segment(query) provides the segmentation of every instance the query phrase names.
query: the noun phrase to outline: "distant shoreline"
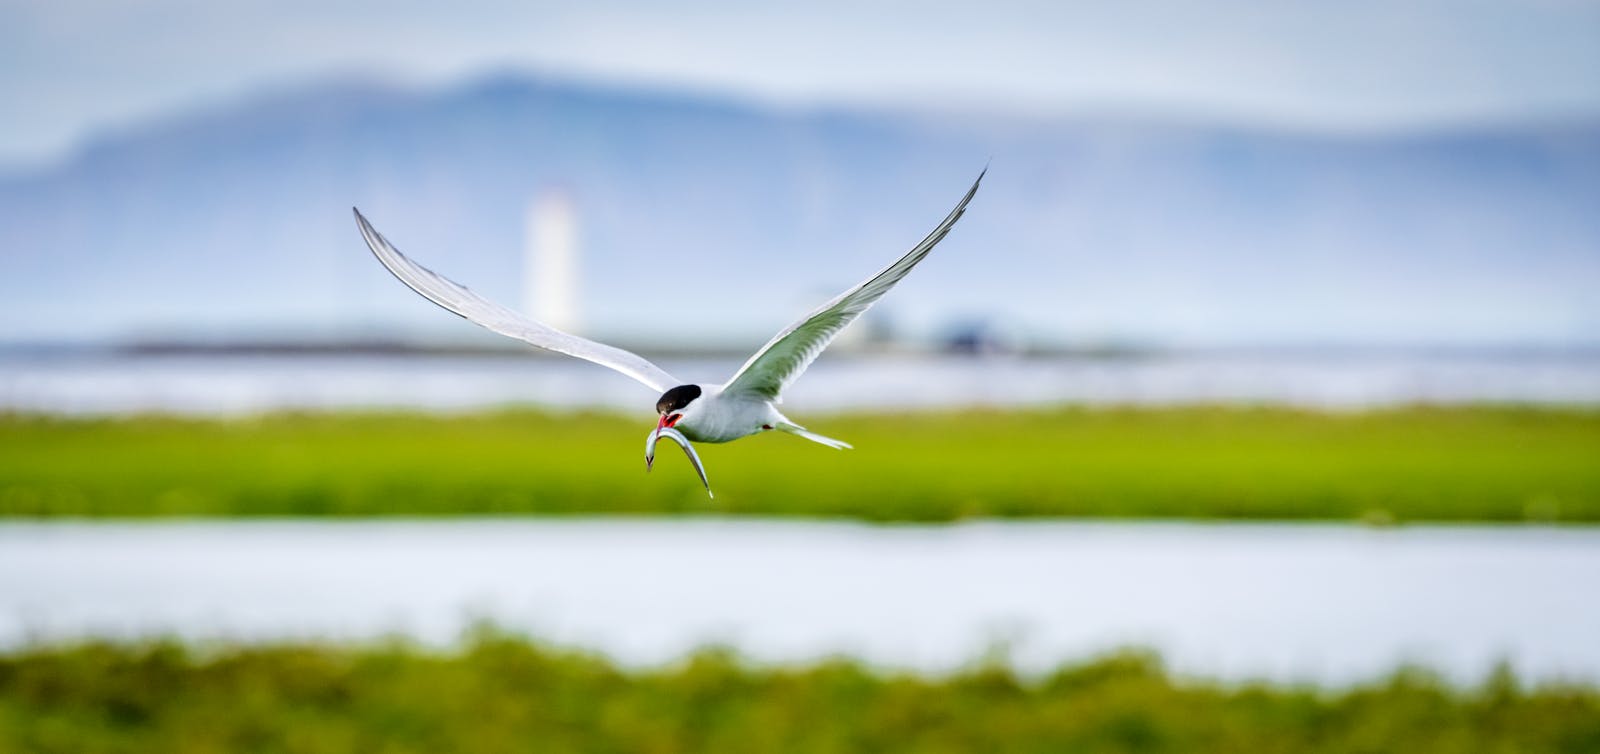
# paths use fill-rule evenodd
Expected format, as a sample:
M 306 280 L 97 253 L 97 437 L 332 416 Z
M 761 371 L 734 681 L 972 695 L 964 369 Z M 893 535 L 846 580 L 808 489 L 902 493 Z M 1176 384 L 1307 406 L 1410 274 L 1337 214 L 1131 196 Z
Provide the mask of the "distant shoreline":
M 1122 343 L 1071 345 L 1035 345 L 975 349 L 947 344 L 883 342 L 864 344 L 839 344 L 828 353 L 857 358 L 923 356 L 999 356 L 1052 359 L 1147 359 L 1195 357 L 1306 358 L 1362 359 L 1419 356 L 1442 358 L 1600 360 L 1600 345 L 1508 344 L 1420 344 L 1306 343 L 1188 346 Z M 393 338 L 349 339 L 306 339 L 242 338 L 238 339 L 164 339 L 109 341 L 44 341 L 0 343 L 0 358 L 83 356 L 88 357 L 195 356 L 435 356 L 538 359 L 567 357 L 507 341 L 467 342 Z M 745 358 L 757 345 L 750 343 L 661 345 L 618 340 L 616 345 L 653 358 Z

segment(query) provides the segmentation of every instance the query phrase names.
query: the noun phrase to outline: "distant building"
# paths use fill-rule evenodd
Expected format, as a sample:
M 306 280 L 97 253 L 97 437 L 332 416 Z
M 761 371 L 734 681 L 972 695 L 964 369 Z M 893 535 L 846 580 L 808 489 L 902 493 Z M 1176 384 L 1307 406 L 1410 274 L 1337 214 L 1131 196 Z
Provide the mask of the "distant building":
M 989 320 L 973 320 L 958 323 L 947 327 L 940 341 L 941 351 L 953 354 L 979 356 L 1020 354 L 1026 350 L 1024 342 L 1015 331 Z
M 530 206 L 528 213 L 524 270 L 523 309 L 529 315 L 558 329 L 575 333 L 581 326 L 579 307 L 579 255 L 576 213 L 572 202 L 564 192 L 548 191 L 537 197 Z

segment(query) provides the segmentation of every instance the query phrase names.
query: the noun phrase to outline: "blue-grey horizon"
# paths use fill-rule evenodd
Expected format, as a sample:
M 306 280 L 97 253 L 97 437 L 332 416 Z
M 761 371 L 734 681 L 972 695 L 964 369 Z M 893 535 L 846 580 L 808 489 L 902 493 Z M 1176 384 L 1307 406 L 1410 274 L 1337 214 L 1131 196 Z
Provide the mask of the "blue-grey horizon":
M 551 5 L 479 0 L 449 6 L 352 0 L 338 3 L 166 0 L 129 4 L 98 0 L 0 0 L 0 101 L 10 103 L 0 131 L 0 166 L 45 162 L 59 158 L 94 133 L 257 90 L 268 85 L 352 71 L 380 72 L 415 84 L 443 86 L 496 70 L 521 70 L 634 85 L 703 90 L 783 105 L 996 106 L 1054 114 L 1086 107 L 1196 113 L 1235 121 L 1303 128 L 1385 130 L 1468 122 L 1600 116 L 1600 3 L 1577 0 L 1450 2 L 1443 0 L 1286 5 L 1230 0 L 1198 6 L 1150 0 L 1102 6 L 1007 0 L 977 8 L 951 3 L 849 3 L 833 0 L 791 7 L 751 6 L 716 0 L 659 5 L 628 0 Z

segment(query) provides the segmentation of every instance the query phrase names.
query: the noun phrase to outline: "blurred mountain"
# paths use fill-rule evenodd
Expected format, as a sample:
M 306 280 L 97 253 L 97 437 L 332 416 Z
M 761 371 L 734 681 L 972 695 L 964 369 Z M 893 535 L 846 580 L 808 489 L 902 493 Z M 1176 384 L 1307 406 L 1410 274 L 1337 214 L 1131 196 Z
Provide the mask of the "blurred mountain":
M 632 90 L 508 75 L 434 92 L 349 80 L 275 92 L 103 136 L 58 167 L 0 176 L 0 340 L 107 337 L 432 335 L 456 339 L 471 331 L 401 288 L 365 251 L 350 217 L 355 204 L 403 250 L 454 279 L 518 306 L 527 207 L 544 190 L 568 193 L 579 213 L 584 331 L 639 342 L 747 339 L 753 346 L 794 316 L 890 261 L 939 222 L 988 159 L 993 167 L 967 217 L 937 254 L 885 303 L 886 320 L 911 333 L 935 331 L 945 321 L 991 320 L 1059 341 L 1127 340 L 1198 344 L 1289 342 L 1593 344 L 1600 337 L 1600 123 L 1514 124 L 1406 134 L 1307 133 L 1136 117 L 1039 118 L 992 112 L 928 113 L 781 109 L 681 92 Z

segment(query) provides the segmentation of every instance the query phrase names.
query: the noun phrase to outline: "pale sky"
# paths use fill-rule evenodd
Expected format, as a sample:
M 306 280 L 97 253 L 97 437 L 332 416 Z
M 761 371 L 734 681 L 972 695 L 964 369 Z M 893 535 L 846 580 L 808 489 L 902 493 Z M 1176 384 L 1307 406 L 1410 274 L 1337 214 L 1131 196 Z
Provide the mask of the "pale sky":
M 256 89 L 338 73 L 376 74 L 433 86 L 508 69 L 723 92 L 780 104 L 989 105 L 1046 113 L 1099 110 L 1155 112 L 1318 129 L 1378 129 L 1600 115 L 1600 0 L 1262 0 L 1062 2 L 1039 0 L 880 2 L 821 0 L 796 4 L 682 0 L 676 2 L 476 0 L 449 3 L 365 0 L 0 0 L 0 166 L 49 162 L 98 130 L 245 95 Z

